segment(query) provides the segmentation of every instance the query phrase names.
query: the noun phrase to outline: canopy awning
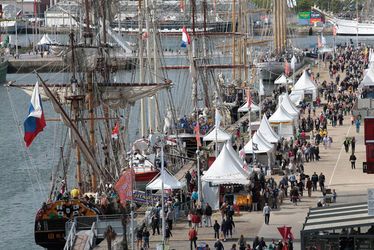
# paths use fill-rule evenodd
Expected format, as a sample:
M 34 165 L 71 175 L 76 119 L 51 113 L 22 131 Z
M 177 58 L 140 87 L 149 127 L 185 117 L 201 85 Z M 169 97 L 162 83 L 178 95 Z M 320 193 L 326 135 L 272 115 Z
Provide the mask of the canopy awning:
M 374 67 L 370 67 L 367 71 L 361 82 L 358 87 L 359 88 L 367 87 L 372 86 L 374 86 Z
M 204 136 L 203 141 L 210 141 L 219 142 L 223 142 L 227 141 L 231 139 L 231 135 L 225 132 L 219 127 L 218 128 L 214 127 L 214 129 L 206 135 Z
M 49 45 L 53 43 L 51 39 L 49 38 L 48 34 L 44 34 L 40 41 L 36 44 L 39 45 Z
M 246 172 L 231 155 L 226 145 L 225 145 L 220 153 L 217 158 L 205 173 L 202 177 L 202 181 L 210 182 L 214 185 L 227 184 L 241 184 L 245 185 L 250 183 L 249 178 L 249 173 Z
M 251 105 L 250 106 L 251 112 L 255 112 L 260 111 L 260 107 L 252 102 L 251 101 Z M 247 112 L 249 111 L 248 104 L 249 103 L 245 103 L 245 104 L 241 106 L 238 110 L 238 112 Z
M 273 143 L 277 143 L 280 138 L 274 131 L 271 127 L 265 114 L 264 114 L 259 127 L 258 131 L 265 137 L 268 142 Z
M 277 109 L 274 113 L 269 119 L 270 124 L 275 123 L 291 123 L 293 122 L 295 118 L 285 110 L 285 108 L 280 104 Z
M 249 142 L 244 146 L 244 151 L 246 154 L 257 153 L 255 154 L 263 153 L 267 153 L 273 150 L 274 146 L 274 145 L 269 142 L 263 137 L 259 131 L 257 131 L 253 136 Z
M 298 80 L 292 89 L 293 90 L 316 90 L 317 88 L 313 81 L 310 79 L 305 69 L 302 75 Z
M 292 83 L 292 80 L 288 79 L 284 74 L 281 74 L 274 82 L 274 84 L 281 85 Z
M 297 119 L 298 119 L 299 115 L 299 111 L 297 107 L 295 106 L 294 105 L 290 99 L 288 94 L 286 93 L 278 97 L 280 98 L 280 102 L 283 107 L 284 107 L 287 112 Z
M 164 172 L 164 189 L 170 189 L 172 190 L 184 188 L 185 184 L 179 181 L 172 175 L 166 170 Z M 161 172 L 160 172 L 157 177 L 147 184 L 146 189 L 149 190 L 161 190 L 162 188 L 162 176 Z

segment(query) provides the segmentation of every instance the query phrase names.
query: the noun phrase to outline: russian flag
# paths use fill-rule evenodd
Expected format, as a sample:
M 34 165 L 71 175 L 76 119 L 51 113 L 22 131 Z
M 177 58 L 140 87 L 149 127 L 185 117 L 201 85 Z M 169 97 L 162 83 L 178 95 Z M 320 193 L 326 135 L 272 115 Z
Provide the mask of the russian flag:
M 24 131 L 25 129 L 24 140 L 27 148 L 28 147 L 29 147 L 34 139 L 38 134 L 39 132 L 43 131 L 43 129 L 46 125 L 41 100 L 39 93 L 39 85 L 38 81 L 35 85 L 32 95 L 29 110 L 29 114 L 25 121 L 24 122 Z
M 181 47 L 185 47 L 191 43 L 191 40 L 189 34 L 188 34 L 186 29 L 185 26 L 182 29 L 182 42 Z

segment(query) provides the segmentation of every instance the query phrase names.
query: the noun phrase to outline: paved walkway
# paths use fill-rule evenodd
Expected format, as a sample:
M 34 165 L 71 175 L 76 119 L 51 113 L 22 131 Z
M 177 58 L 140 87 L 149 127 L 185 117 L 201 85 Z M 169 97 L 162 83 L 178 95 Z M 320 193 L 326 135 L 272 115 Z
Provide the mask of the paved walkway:
M 320 148 L 320 154 L 321 158 L 319 162 L 304 163 L 305 172 L 310 175 L 314 172 L 320 173 L 323 172 L 326 177 L 326 184 L 327 188 L 335 189 L 337 193 L 337 203 L 348 203 L 362 201 L 366 201 L 367 188 L 374 188 L 373 176 L 363 173 L 362 168 L 362 162 L 365 161 L 365 149 L 363 135 L 363 125 L 359 134 L 356 134 L 355 127 L 350 125 L 350 116 L 345 116 L 343 126 L 328 127 L 328 133 L 333 139 L 332 147 L 325 150 L 322 145 Z M 236 243 L 238 238 L 242 234 L 248 239 L 251 244 L 256 235 L 263 237 L 269 242 L 273 239 L 278 240 L 281 238 L 276 227 L 286 225 L 291 227 L 295 237 L 295 249 L 300 249 L 300 232 L 309 208 L 314 207 L 321 197 L 321 192 L 313 192 L 312 198 L 303 197 L 296 207 L 286 199 L 280 209 L 272 212 L 269 225 L 265 225 L 263 216 L 261 212 L 241 212 L 240 216 L 236 216 L 234 220 L 237 226 L 232 239 L 228 239 L 224 244 L 226 249 L 230 249 L 233 243 Z M 179 222 L 173 230 L 173 236 L 170 240 L 170 249 L 180 249 L 189 247 L 188 236 L 187 238 L 188 227 L 187 222 Z M 343 142 L 346 136 L 356 136 L 356 150 L 355 154 L 357 158 L 356 169 L 352 170 L 350 165 L 349 158 L 351 150 L 347 154 L 343 146 Z M 215 241 L 212 228 L 200 228 L 198 231 L 198 243 L 203 241 L 208 243 L 212 247 Z M 155 249 L 156 245 L 161 239 L 158 235 L 151 238 L 151 249 Z M 217 212 L 212 219 L 217 218 L 220 224 L 221 219 Z M 321 78 L 327 77 L 327 72 L 321 72 Z

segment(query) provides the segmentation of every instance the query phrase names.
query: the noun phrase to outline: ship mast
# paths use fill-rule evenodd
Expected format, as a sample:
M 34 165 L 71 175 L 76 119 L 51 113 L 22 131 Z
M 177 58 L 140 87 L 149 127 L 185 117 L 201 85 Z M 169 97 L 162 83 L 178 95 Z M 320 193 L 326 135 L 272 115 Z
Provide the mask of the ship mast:
M 279 54 L 285 49 L 286 45 L 286 8 L 285 3 L 287 3 L 283 0 L 274 0 L 273 9 L 273 31 L 274 43 L 275 51 L 278 55 Z
M 143 31 L 143 17 L 142 0 L 138 0 L 138 26 L 139 32 L 138 36 L 139 46 L 138 50 L 139 64 L 139 82 L 143 83 L 144 81 L 144 67 L 143 46 L 143 39 L 142 35 Z M 140 105 L 141 126 L 141 136 L 144 137 L 146 133 L 146 124 L 145 107 L 145 103 L 146 99 L 142 97 Z
M 231 23 L 232 29 L 232 64 L 235 65 L 236 63 L 236 34 L 235 36 L 236 28 L 236 0 L 233 0 L 232 3 L 232 25 Z M 237 68 L 233 67 L 232 72 L 232 79 L 235 80 L 236 78 L 236 69 Z

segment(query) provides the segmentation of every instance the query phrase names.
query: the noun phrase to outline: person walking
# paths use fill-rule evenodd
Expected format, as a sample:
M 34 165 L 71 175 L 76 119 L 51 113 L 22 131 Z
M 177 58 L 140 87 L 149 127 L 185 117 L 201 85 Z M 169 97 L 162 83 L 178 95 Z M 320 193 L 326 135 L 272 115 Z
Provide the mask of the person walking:
M 321 190 L 321 193 L 324 189 L 324 187 L 325 177 L 322 172 L 321 172 L 318 178 L 319 185 Z
M 357 158 L 356 157 L 353 153 L 352 153 L 349 159 L 351 163 L 351 168 L 354 169 L 355 169 L 355 163 Z
M 269 207 L 267 203 L 265 203 L 265 205 L 263 209 L 263 213 L 265 218 L 265 224 L 268 225 L 269 225 L 270 215 L 271 208 Z
M 239 248 L 239 250 L 244 250 L 246 249 L 246 245 L 247 245 L 246 241 L 243 235 L 241 235 L 237 243 Z
M 205 226 L 210 227 L 212 227 L 212 223 L 211 219 L 212 213 L 212 209 L 211 207 L 207 202 L 206 206 L 204 214 L 205 212 L 205 224 L 206 222 Z
M 346 153 L 350 152 L 349 151 L 349 147 L 350 143 L 348 139 L 349 138 L 346 138 L 343 143 Z
M 359 119 L 356 119 L 355 122 L 356 129 L 356 133 L 359 133 L 360 131 L 360 127 L 361 123 Z
M 190 243 L 190 249 L 193 250 L 197 248 L 197 243 L 196 245 L 197 237 L 197 232 L 195 228 L 191 227 L 189 230 L 188 235 Z
M 217 240 L 214 245 L 215 250 L 224 250 L 224 247 L 220 239 L 217 239 Z
M 355 146 L 356 142 L 355 137 L 352 137 L 351 142 L 351 144 L 352 154 L 356 153 L 355 152 Z
M 312 189 L 312 182 L 309 177 L 307 179 L 306 186 L 308 193 L 308 197 L 311 197 Z
M 311 178 L 312 184 L 312 190 L 314 191 L 318 190 L 317 189 L 318 176 L 315 171 Z
M 213 226 L 214 232 L 214 237 L 215 239 L 219 239 L 219 234 L 220 226 L 217 221 L 216 219 L 215 222 Z

